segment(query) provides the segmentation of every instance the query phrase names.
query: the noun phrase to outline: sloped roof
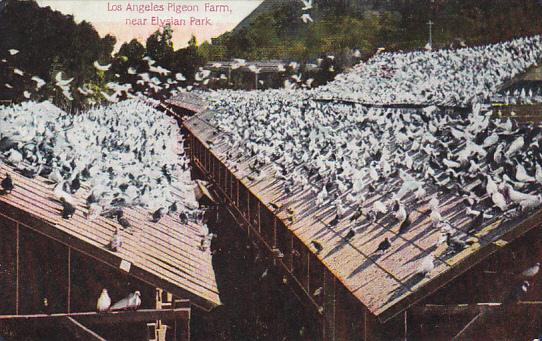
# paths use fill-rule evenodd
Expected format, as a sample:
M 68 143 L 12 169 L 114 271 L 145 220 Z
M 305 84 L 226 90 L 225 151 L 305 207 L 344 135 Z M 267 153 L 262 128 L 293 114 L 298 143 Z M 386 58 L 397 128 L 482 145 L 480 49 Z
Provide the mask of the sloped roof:
M 249 166 L 255 160 L 246 152 L 232 158 L 227 156 L 232 147 L 225 142 L 225 133 L 213 125 L 215 113 L 207 111 L 192 118 L 184 123 L 187 129 L 198 139 L 219 159 L 236 163 L 236 168 L 229 167 L 230 172 L 246 186 L 264 204 L 280 218 L 288 229 L 312 250 L 310 241 L 317 240 L 323 245 L 323 250 L 317 257 L 367 309 L 382 320 L 388 319 L 447 283 L 489 255 L 503 247 L 523 233 L 539 224 L 542 219 L 542 210 L 532 211 L 528 214 L 510 215 L 496 214 L 479 226 L 473 226 L 473 217 L 466 214 L 467 207 L 462 197 L 453 192 L 445 193 L 432 186 L 428 187 L 424 198 L 417 201 L 412 193 L 401 201 L 411 213 L 412 226 L 404 233 L 398 233 L 399 223 L 393 216 L 393 211 L 373 223 L 364 215 L 354 223 L 350 221 L 355 210 L 350 206 L 345 216 L 335 225 L 329 224 L 335 217 L 335 206 L 330 202 L 319 208 L 314 203 L 317 196 L 310 190 L 295 189 L 293 193 L 285 194 L 283 181 L 278 180 L 273 169 L 269 164 L 261 168 L 261 174 L 252 181 L 246 176 L 253 173 Z M 429 201 L 432 195 L 438 195 L 442 217 L 453 225 L 456 233 L 464 234 L 472 244 L 456 254 L 448 252 L 446 244 L 437 244 L 442 235 L 439 229 L 433 227 L 429 215 Z M 363 206 L 365 213 L 376 200 L 387 201 L 399 190 L 402 181 L 397 176 L 384 179 L 376 191 L 370 192 L 366 186 L 362 191 L 366 197 Z M 416 274 L 420 261 L 430 253 L 435 256 L 435 268 L 425 277 Z M 392 247 L 380 256 L 374 254 L 378 245 L 386 236 L 390 239 Z M 348 241 L 344 238 L 351 227 L 359 227 L 355 238 Z M 480 180 L 474 180 L 465 185 L 467 190 L 480 184 Z M 286 207 L 294 210 L 294 222 L 289 221 Z M 419 153 L 411 152 L 412 159 L 419 158 Z M 275 211 L 270 204 L 278 205 L 281 209 Z M 487 193 L 481 201 L 488 202 Z
M 207 105 L 198 95 L 191 93 L 180 93 L 176 95 L 165 101 L 168 104 L 181 108 L 189 110 L 193 112 L 198 113 L 206 109 Z
M 115 220 L 100 217 L 92 221 L 87 219 L 88 210 L 84 197 L 89 194 L 87 189 L 81 189 L 75 197 L 77 210 L 73 218 L 66 220 L 61 217 L 62 205 L 54 199 L 53 186 L 40 177 L 29 179 L 17 173 L 10 167 L 0 164 L 0 178 L 3 179 L 8 172 L 12 177 L 16 188 L 9 194 L 0 195 L 0 213 L 19 219 L 29 227 L 82 251 L 99 260 L 115 267 L 119 267 L 122 261 L 131 263 L 130 273 L 151 285 L 165 289 L 180 297 L 189 298 L 193 304 L 205 310 L 221 304 L 216 283 L 211 254 L 200 250 L 198 246 L 201 240 L 202 228 L 194 223 L 183 225 L 178 218 L 169 215 L 165 216 L 157 223 L 151 223 L 151 214 L 142 208 L 124 208 L 124 216 L 132 223 L 133 235 L 123 230 Z M 124 243 L 117 253 L 108 250 L 108 245 L 117 227 L 119 228 Z M 175 195 L 181 195 L 178 191 L 174 190 Z

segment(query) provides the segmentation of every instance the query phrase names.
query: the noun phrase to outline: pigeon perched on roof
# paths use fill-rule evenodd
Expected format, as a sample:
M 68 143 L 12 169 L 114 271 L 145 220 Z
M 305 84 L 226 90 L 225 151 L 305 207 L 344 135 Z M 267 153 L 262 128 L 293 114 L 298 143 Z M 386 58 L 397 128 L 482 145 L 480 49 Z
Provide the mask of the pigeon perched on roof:
M 12 179 L 10 174 L 6 174 L 6 176 L 0 183 L 0 185 L 4 194 L 9 194 L 14 188 L 13 180 Z

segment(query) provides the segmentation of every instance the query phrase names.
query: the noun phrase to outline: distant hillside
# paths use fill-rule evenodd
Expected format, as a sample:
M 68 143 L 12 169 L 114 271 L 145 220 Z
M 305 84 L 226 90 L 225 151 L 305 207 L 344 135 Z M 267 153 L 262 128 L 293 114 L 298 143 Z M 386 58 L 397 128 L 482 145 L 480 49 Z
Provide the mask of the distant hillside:
M 328 53 L 356 48 L 368 55 L 378 47 L 384 46 L 389 50 L 422 48 L 428 41 L 428 20 L 433 22 L 433 39 L 435 47 L 447 47 L 453 44 L 475 45 L 507 40 L 517 36 L 542 33 L 542 7 L 537 0 L 327 0 L 313 0 L 313 7 L 309 12 L 315 23 L 304 24 L 300 18 L 303 5 L 301 0 L 266 0 L 231 32 L 226 33 L 213 41 L 217 48 L 208 50 L 210 59 L 234 57 L 257 59 L 273 58 L 306 60 Z

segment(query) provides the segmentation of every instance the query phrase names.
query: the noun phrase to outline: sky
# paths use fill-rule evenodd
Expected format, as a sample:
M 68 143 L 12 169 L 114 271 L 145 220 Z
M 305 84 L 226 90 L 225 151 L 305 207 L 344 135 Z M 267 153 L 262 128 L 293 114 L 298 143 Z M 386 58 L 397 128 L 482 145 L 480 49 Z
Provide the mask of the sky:
M 192 34 L 196 36 L 198 43 L 208 40 L 232 29 L 258 6 L 263 0 L 191 0 L 153 0 L 134 0 L 130 1 L 124 0 L 37 0 L 38 4 L 43 7 L 48 6 L 65 14 L 72 14 L 76 22 L 85 21 L 91 22 L 102 37 L 110 33 L 117 38 L 116 50 L 122 43 L 135 38 L 144 43 L 147 37 L 168 20 L 172 21 L 174 49 L 182 48 L 186 45 Z

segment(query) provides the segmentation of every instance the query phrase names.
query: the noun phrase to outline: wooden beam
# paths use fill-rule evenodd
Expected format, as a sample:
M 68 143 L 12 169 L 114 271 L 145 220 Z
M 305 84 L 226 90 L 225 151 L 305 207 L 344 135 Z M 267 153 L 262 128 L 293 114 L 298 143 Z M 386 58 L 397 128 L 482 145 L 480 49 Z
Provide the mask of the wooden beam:
M 484 312 L 482 311 L 480 311 L 477 315 L 470 320 L 452 339 L 453 340 L 459 340 L 462 335 L 474 324 L 483 316 Z
M 185 320 L 174 320 L 174 341 L 190 341 L 190 317 Z M 175 298 L 173 303 L 176 309 L 178 307 L 189 308 L 190 304 L 189 300 L 175 300 Z
M 185 320 L 189 319 L 190 313 L 190 308 L 179 308 L 175 309 L 162 310 L 152 309 L 143 309 L 135 311 L 109 312 L 105 313 L 89 312 L 64 313 L 46 314 L 20 315 L 0 315 L 0 321 L 33 321 L 54 322 L 67 317 L 74 317 L 87 324 L 107 324 L 127 322 L 145 322 L 157 320 Z
M 63 325 L 73 334 L 77 340 L 103 341 L 106 340 L 71 317 L 67 316 L 61 320 Z
M 19 222 L 17 222 L 16 227 L 16 314 L 19 314 L 20 308 L 19 309 L 20 304 L 19 302 L 20 300 L 20 229 Z
M 67 312 L 70 313 L 71 313 L 71 247 L 68 246 L 68 263 L 67 268 L 68 273 L 67 274 L 68 278 L 67 289 Z
M 469 304 L 447 305 L 432 305 L 430 304 L 422 306 L 416 306 L 411 308 L 410 311 L 417 316 L 431 315 L 436 316 L 449 316 L 460 315 L 475 314 L 479 312 L 488 310 L 493 311 L 521 311 L 519 310 L 535 307 L 542 311 L 542 301 L 521 301 L 514 304 L 504 305 L 501 303 L 490 303 L 492 302 L 484 303 Z

